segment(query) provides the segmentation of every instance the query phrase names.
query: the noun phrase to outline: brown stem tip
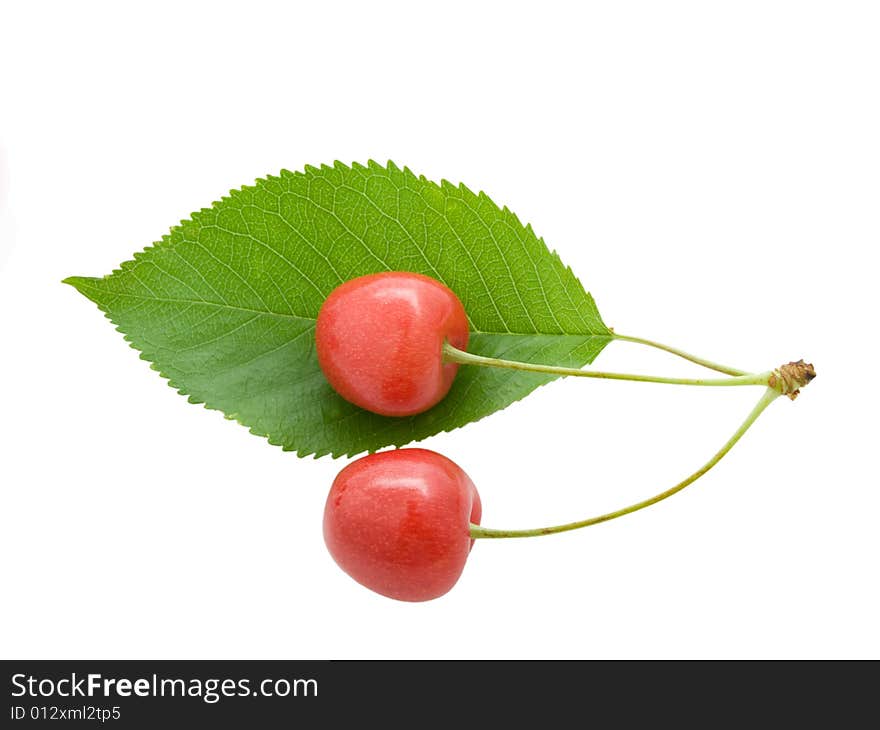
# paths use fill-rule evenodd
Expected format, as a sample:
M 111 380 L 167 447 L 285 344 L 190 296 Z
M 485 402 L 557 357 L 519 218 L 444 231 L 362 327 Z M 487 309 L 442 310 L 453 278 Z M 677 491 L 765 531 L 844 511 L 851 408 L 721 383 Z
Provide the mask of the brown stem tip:
M 767 385 L 793 400 L 798 396 L 799 390 L 810 382 L 817 376 L 813 365 L 805 362 L 801 360 L 783 365 L 772 372 Z

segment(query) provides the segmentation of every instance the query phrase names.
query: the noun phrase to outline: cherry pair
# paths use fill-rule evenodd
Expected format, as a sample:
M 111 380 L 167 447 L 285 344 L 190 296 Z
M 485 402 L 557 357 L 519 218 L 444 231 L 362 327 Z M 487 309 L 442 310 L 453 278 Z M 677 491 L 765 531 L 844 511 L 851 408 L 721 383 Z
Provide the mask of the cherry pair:
M 356 278 L 334 289 L 322 306 L 316 324 L 316 348 L 320 367 L 337 393 L 354 404 L 384 416 L 400 417 L 417 415 L 440 402 L 451 388 L 459 363 L 567 376 L 702 386 L 760 385 L 766 390 L 742 424 L 706 464 L 679 483 L 654 497 L 606 514 L 551 527 L 523 530 L 499 530 L 480 527 L 481 503 L 473 483 L 457 465 L 442 455 L 422 449 L 404 449 L 369 455 L 344 468 L 333 483 L 325 508 L 324 527 L 325 542 L 337 563 L 358 582 L 386 596 L 407 601 L 425 601 L 443 595 L 456 583 L 476 538 L 507 538 L 546 535 L 585 527 L 621 517 L 654 504 L 682 490 L 717 464 L 772 401 L 783 394 L 793 398 L 816 374 L 812 366 L 800 360 L 763 373 L 753 374 L 718 364 L 648 340 L 614 334 L 614 338 L 658 348 L 728 376 L 724 378 L 678 378 L 593 371 L 488 358 L 465 351 L 469 337 L 467 317 L 461 302 L 447 286 L 426 276 L 404 272 L 387 272 Z
M 473 543 L 469 525 L 480 523 L 481 507 L 478 491 L 462 469 L 442 455 L 423 449 L 405 449 L 369 455 L 350 464 L 336 477 L 327 500 L 324 519 L 324 540 L 337 563 L 358 582 L 384 595 L 401 600 L 424 601 L 444 594 L 457 582 Z M 469 334 L 465 310 L 453 291 L 434 279 L 413 273 L 389 272 L 360 277 L 344 283 L 332 292 L 320 310 L 315 330 L 319 364 L 331 385 L 342 397 L 363 408 L 387 416 L 410 416 L 426 410 L 444 398 L 452 384 L 458 365 L 443 362 L 442 349 L 446 341 L 460 349 L 466 348 Z

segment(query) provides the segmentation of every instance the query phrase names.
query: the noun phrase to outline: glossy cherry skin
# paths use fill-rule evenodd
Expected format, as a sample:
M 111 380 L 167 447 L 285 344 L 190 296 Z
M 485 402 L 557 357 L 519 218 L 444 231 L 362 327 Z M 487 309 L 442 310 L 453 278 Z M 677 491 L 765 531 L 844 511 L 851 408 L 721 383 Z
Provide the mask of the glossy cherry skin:
M 325 542 L 336 563 L 356 581 L 380 594 L 403 601 L 427 601 L 445 594 L 458 580 L 473 544 L 469 529 L 470 523 L 479 524 L 481 517 L 481 502 L 474 484 L 462 469 L 446 457 L 425 449 L 401 449 L 366 456 L 345 467 L 334 480 L 325 507 L 323 527 Z
M 469 333 L 465 310 L 455 294 L 443 284 L 427 276 L 405 272 L 385 272 L 358 277 L 342 284 L 329 295 L 319 311 L 316 327 L 316 344 L 319 363 L 326 378 L 339 395 L 362 408 L 386 416 L 407 416 L 425 411 L 441 400 L 451 387 L 458 365 L 443 362 L 442 347 L 445 340 L 458 349 L 466 349 Z

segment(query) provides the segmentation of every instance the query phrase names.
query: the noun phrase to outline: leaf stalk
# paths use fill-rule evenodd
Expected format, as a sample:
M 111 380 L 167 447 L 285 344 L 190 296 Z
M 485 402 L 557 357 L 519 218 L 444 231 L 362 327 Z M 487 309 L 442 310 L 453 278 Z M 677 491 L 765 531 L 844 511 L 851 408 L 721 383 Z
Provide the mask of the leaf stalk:
M 706 368 L 732 376 L 739 376 L 748 374 L 748 372 L 743 370 L 720 364 L 691 354 L 684 351 L 667 345 L 643 338 L 623 335 L 618 334 L 612 331 L 613 338 L 620 341 L 635 343 L 640 344 L 664 351 Z

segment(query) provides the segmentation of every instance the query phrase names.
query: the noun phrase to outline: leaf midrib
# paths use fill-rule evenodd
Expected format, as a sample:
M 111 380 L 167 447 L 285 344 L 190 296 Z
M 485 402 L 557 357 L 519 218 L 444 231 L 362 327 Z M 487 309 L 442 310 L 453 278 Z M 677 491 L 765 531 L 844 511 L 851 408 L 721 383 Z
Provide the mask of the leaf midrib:
M 110 295 L 166 303 L 198 305 L 205 305 L 232 310 L 252 313 L 264 316 L 271 316 L 311 323 L 315 322 L 317 318 L 312 317 L 239 306 L 207 300 L 176 298 L 166 298 L 123 292 L 110 291 L 102 289 L 94 283 L 102 280 L 94 277 L 79 277 L 75 276 L 66 278 L 62 282 L 73 286 L 81 292 L 84 288 Z M 488 331 L 471 328 L 471 334 L 478 335 L 490 335 L 497 336 L 502 335 L 528 337 L 533 336 L 554 337 L 607 337 L 611 340 L 611 336 L 603 333 L 558 333 L 538 332 Z

